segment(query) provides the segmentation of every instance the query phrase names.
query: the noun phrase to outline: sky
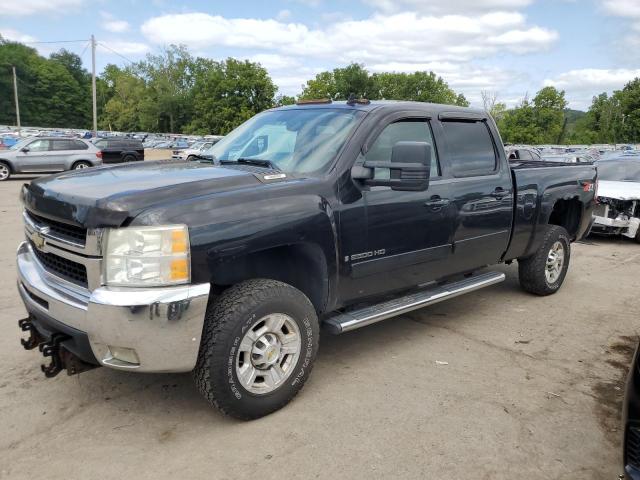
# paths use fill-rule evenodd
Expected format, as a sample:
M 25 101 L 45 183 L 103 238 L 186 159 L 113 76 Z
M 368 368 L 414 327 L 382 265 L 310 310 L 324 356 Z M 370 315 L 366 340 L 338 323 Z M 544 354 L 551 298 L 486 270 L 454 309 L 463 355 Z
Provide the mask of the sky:
M 28 43 L 45 55 L 64 47 L 80 55 L 88 69 L 91 61 L 88 40 L 93 33 L 98 41 L 97 58 L 98 73 L 108 62 L 122 65 L 142 59 L 149 53 L 157 53 L 170 44 L 185 44 L 194 55 L 217 59 L 232 57 L 257 61 L 266 68 L 282 94 L 295 95 L 301 92 L 303 84 L 318 73 L 355 62 L 363 64 L 371 72 L 410 72 L 429 69 L 443 78 L 457 92 L 463 92 L 473 105 L 481 106 L 481 91 L 494 93 L 499 101 L 513 107 L 527 95 L 531 98 L 542 87 L 549 85 L 565 90 L 570 107 L 586 110 L 595 94 L 621 89 L 626 82 L 640 75 L 640 0 L 250 0 L 246 1 L 92 0 L 0 0 L 0 35 L 7 39 Z

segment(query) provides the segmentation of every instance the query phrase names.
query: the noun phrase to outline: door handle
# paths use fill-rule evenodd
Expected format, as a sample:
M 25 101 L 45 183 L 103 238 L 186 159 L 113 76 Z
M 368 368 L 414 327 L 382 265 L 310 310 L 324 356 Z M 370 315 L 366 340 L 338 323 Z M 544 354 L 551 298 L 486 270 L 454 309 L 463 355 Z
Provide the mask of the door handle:
M 510 193 L 509 191 L 505 190 L 501 187 L 497 187 L 490 195 L 495 198 L 499 200 L 506 196 Z
M 436 211 L 449 204 L 450 200 L 446 198 L 441 198 L 440 196 L 434 195 L 429 200 L 424 203 L 425 206 L 429 207 L 433 210 Z

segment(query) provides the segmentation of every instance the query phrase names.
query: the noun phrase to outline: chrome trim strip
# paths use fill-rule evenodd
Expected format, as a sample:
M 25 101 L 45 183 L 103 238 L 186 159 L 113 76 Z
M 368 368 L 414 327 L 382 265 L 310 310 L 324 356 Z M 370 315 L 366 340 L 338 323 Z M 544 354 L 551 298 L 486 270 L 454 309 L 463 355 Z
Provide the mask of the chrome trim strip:
M 346 332 L 433 304 L 501 282 L 505 280 L 505 274 L 497 272 L 486 272 L 466 279 L 408 295 L 353 311 L 339 314 L 324 321 L 330 329 L 331 333 L 338 334 Z

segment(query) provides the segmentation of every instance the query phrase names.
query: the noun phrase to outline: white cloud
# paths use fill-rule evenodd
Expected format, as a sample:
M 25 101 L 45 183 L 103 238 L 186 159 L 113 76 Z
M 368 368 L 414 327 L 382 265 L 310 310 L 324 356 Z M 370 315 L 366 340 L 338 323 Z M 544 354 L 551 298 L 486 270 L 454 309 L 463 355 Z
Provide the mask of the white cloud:
M 75 13 L 82 5 L 85 0 L 11 0 L 2 2 L 2 16 L 24 16 L 34 14 L 52 13 L 56 14 Z
M 611 15 L 625 17 L 633 17 L 640 18 L 640 1 L 636 0 L 602 0 L 602 5 L 605 11 L 606 12 Z
M 276 54 L 258 54 L 249 57 L 248 60 L 259 63 L 265 68 L 269 70 L 285 70 L 294 68 L 300 66 L 300 62 L 294 58 Z
M 13 29 L 7 28 L 0 28 L 0 35 L 5 39 L 11 41 L 25 43 L 31 42 L 35 42 L 37 39 L 31 35 L 25 34 Z
M 362 20 L 348 20 L 313 29 L 301 23 L 284 23 L 272 19 L 228 18 L 201 13 L 171 14 L 151 18 L 142 25 L 142 32 L 149 41 L 156 44 L 185 44 L 196 49 L 226 47 L 269 51 L 285 55 L 321 59 L 331 59 L 332 63 L 355 61 L 367 63 L 397 61 L 401 62 L 424 61 L 465 61 L 502 52 L 521 53 L 544 50 L 558 38 L 556 32 L 540 27 L 526 25 L 524 16 L 518 13 L 498 12 L 472 16 L 456 15 L 434 16 L 407 12 L 390 15 L 378 15 Z
M 102 18 L 101 27 L 105 30 L 116 33 L 120 33 L 130 30 L 130 24 L 126 21 L 117 19 L 114 15 L 104 11 L 101 11 L 100 14 Z
M 622 89 L 626 83 L 635 78 L 640 76 L 640 69 L 599 69 L 592 68 L 588 69 L 581 69 L 571 70 L 560 74 L 553 78 L 545 79 L 544 86 L 552 86 L 566 91 L 570 106 L 577 108 L 588 108 L 592 97 L 604 91 L 609 92 L 616 90 Z
M 387 13 L 405 10 L 432 14 L 457 13 L 463 13 L 468 14 L 472 12 L 485 11 L 508 10 L 516 10 L 530 5 L 535 0 L 364 0 L 364 2 L 381 11 Z

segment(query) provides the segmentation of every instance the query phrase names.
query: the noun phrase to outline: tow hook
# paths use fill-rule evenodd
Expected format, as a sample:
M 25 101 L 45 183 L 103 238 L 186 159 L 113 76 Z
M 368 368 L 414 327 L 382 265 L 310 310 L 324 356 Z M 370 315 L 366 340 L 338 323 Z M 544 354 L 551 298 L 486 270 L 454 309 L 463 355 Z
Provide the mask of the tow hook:
M 29 337 L 26 339 L 21 339 L 21 343 L 26 350 L 31 350 L 38 347 L 44 357 L 50 357 L 50 361 L 48 365 L 42 364 L 41 369 L 46 378 L 53 378 L 65 368 L 68 375 L 74 375 L 97 367 L 98 366 L 85 362 L 64 347 L 61 343 L 71 338 L 70 336 L 60 333 L 54 333 L 48 340 L 40 334 L 29 317 L 18 321 L 19 328 L 25 332 L 29 332 Z
M 25 332 L 29 332 L 29 338 L 26 339 L 22 338 L 21 341 L 22 346 L 27 350 L 31 350 L 35 348 L 45 340 L 38 332 L 30 320 L 30 318 L 26 318 L 18 321 L 18 324 L 21 330 Z
M 40 344 L 39 349 L 42 353 L 44 357 L 52 357 L 49 365 L 41 364 L 41 369 L 47 378 L 51 378 L 54 377 L 65 367 L 61 351 L 60 343 L 64 340 L 68 339 L 69 337 L 62 334 L 56 333 L 51 336 L 50 341 Z

